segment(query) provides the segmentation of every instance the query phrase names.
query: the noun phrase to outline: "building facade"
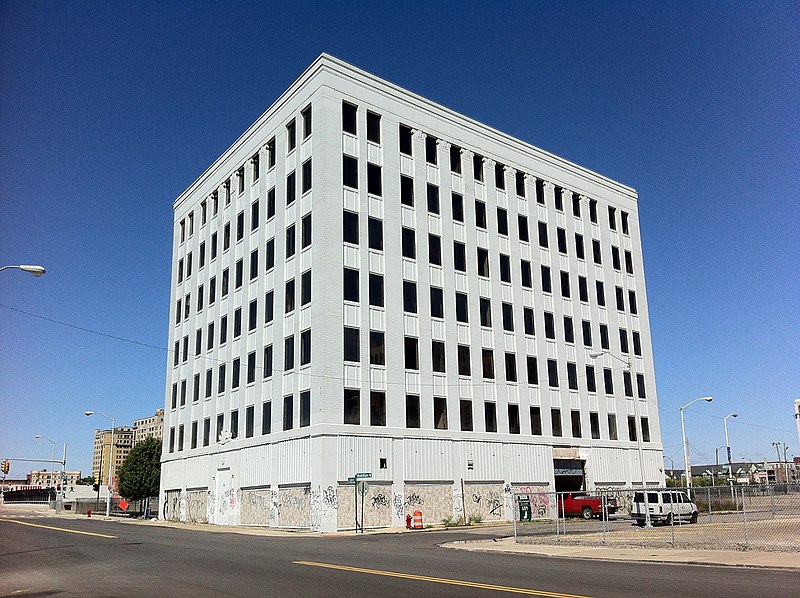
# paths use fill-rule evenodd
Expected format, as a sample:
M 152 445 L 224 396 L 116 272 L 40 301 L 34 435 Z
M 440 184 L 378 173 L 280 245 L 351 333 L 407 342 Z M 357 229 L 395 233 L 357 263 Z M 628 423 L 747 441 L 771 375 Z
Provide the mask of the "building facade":
M 512 493 L 638 485 L 663 483 L 661 444 L 636 191 L 493 129 L 327 55 L 322 55 L 245 133 L 175 201 L 170 334 L 162 464 L 162 517 L 215 523 L 308 528 L 323 531 L 353 528 L 358 518 L 351 479 L 359 472 L 371 475 L 362 525 L 403 526 L 406 513 L 420 509 L 426 522 L 477 515 L 488 521 L 512 517 Z
M 106 485 L 108 478 L 110 465 L 112 479 L 116 479 L 117 470 L 132 448 L 134 439 L 134 429 L 126 426 L 118 426 L 114 428 L 113 439 L 114 443 L 113 458 L 113 463 L 111 463 L 112 430 L 95 430 L 92 475 L 96 480 L 100 480 L 101 484 Z
M 152 416 L 145 418 L 134 420 L 133 425 L 134 436 L 133 443 L 134 445 L 143 440 L 150 438 L 154 438 L 161 440 L 163 436 L 163 432 L 164 410 L 159 408 Z
M 33 470 L 27 476 L 27 481 L 30 486 L 38 486 L 44 488 L 56 488 L 62 486 L 62 477 L 66 479 L 63 484 L 66 486 L 76 486 L 81 477 L 80 471 L 65 471 L 62 476 L 62 472 L 57 471 L 39 470 Z

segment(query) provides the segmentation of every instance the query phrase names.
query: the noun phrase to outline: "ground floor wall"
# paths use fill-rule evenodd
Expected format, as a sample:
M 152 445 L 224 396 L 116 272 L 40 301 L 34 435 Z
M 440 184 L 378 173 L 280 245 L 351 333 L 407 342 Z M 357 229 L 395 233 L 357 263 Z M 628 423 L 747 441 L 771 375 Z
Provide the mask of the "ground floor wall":
M 239 447 L 227 446 L 203 454 L 180 458 L 165 458 L 162 464 L 161 516 L 165 519 L 227 525 L 262 526 L 331 532 L 357 527 L 400 527 L 406 525 L 406 517 L 421 511 L 423 525 L 438 524 L 448 520 L 510 521 L 513 516 L 512 495 L 519 492 L 540 493 L 553 492 L 567 484 L 586 490 L 641 485 L 643 470 L 647 485 L 663 485 L 662 453 L 659 445 L 643 450 L 643 465 L 636 447 L 593 446 L 575 447 L 521 442 L 331 434 L 322 434 Z M 351 481 L 358 474 L 367 474 L 366 486 L 358 487 Z

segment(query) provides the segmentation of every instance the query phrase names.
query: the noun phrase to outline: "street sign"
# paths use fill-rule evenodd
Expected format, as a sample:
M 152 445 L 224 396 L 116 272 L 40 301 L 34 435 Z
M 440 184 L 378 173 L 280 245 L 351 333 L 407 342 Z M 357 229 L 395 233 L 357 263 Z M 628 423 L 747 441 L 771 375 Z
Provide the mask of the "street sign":
M 358 491 L 362 496 L 362 497 L 367 495 L 369 488 L 369 484 L 366 482 L 361 481 L 359 482 L 358 483 Z
M 364 473 L 356 473 L 355 477 L 358 479 L 367 479 L 372 478 L 372 474 L 368 472 Z
M 356 483 L 357 479 L 356 477 L 349 477 L 347 480 L 348 483 Z

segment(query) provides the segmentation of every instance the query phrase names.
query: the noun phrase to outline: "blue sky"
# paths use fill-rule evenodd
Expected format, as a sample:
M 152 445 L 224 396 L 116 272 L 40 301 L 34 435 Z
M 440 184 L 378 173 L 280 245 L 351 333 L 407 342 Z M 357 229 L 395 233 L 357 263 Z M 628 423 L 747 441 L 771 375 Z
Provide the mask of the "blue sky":
M 50 443 L 33 438 L 38 433 L 69 445 L 68 466 L 90 472 L 93 429 L 107 422 L 82 415 L 93 408 L 128 424 L 163 405 L 166 352 L 167 341 L 173 200 L 323 51 L 531 143 L 637 189 L 665 455 L 681 463 L 679 406 L 710 393 L 715 402 L 695 406 L 686 416 L 694 463 L 714 461 L 715 448 L 724 445 L 722 416 L 739 412 L 729 423 L 734 458 L 775 458 L 772 441 L 787 442 L 790 454 L 800 455 L 791 402 L 800 396 L 800 210 L 797 197 L 800 184 L 800 8 L 793 2 L 647 5 L 620 3 L 341 2 L 283 6 L 290 3 L 56 3 L 1 1 L 0 10 L 0 263 L 42 263 L 49 273 L 38 280 L 15 270 L 0 273 L 0 457 L 50 457 Z M 82 327 L 142 344 L 90 334 Z M 14 466 L 11 475 L 23 475 L 30 467 Z

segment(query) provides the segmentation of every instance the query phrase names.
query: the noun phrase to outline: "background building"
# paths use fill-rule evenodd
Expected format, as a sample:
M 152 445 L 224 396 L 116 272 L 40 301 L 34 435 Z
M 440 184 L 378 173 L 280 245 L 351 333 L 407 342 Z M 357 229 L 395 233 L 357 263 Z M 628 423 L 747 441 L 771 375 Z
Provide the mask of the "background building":
M 495 130 L 324 54 L 213 164 L 175 201 L 172 293 L 162 472 L 163 516 L 221 523 L 303 527 L 328 531 L 354 526 L 353 488 L 347 480 L 357 473 L 371 474 L 364 523 L 369 526 L 402 525 L 405 513 L 420 508 L 427 522 L 478 514 L 485 520 L 510 518 L 512 493 L 663 483 L 661 444 L 636 191 Z
M 111 430 L 95 430 L 92 474 L 95 479 L 99 479 L 104 486 L 107 482 L 111 455 L 111 447 L 112 435 Z M 125 426 L 117 426 L 114 430 L 114 460 L 111 466 L 111 473 L 112 479 L 116 478 L 116 472 L 133 446 L 134 433 L 133 428 Z
M 134 420 L 133 424 L 134 436 L 134 445 L 144 439 L 153 437 L 161 440 L 163 436 L 163 432 L 164 410 L 159 408 L 154 415 L 142 419 Z
M 62 472 L 57 471 L 37 470 L 33 470 L 27 476 L 28 485 L 39 486 L 45 488 L 55 488 L 62 484 Z M 63 474 L 66 478 L 65 486 L 72 486 L 77 485 L 81 477 L 80 471 L 65 471 Z

